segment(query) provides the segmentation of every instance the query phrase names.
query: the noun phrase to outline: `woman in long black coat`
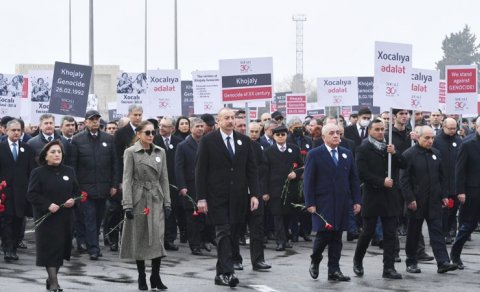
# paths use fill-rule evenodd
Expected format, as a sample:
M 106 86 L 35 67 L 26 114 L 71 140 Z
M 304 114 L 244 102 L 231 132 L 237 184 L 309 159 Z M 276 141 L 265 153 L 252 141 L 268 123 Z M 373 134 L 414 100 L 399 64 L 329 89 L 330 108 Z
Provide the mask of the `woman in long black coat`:
M 73 169 L 62 164 L 64 154 L 61 142 L 55 140 L 45 145 L 39 156 L 40 167 L 34 169 L 31 175 L 29 185 L 27 196 L 34 208 L 34 218 L 36 220 L 48 212 L 52 213 L 37 227 L 35 232 L 36 246 L 36 266 L 45 266 L 48 274 L 47 285 L 47 289 L 51 291 L 62 291 L 59 286 L 57 276 L 59 268 L 63 265 L 63 260 L 69 260 L 71 254 L 73 207 L 75 203 L 74 197 L 78 197 L 80 194 L 77 180 Z
M 303 163 L 300 154 L 300 150 L 296 145 L 286 143 L 286 137 L 288 130 L 283 126 L 279 126 L 273 130 L 276 144 L 264 151 L 265 162 L 264 167 L 263 197 L 270 211 L 274 217 L 275 233 L 277 246 L 276 251 L 283 251 L 286 247 L 290 247 L 287 243 L 287 232 L 289 225 L 290 216 L 293 210 L 291 203 L 300 203 L 304 200 L 300 197 L 299 188 L 300 178 L 303 173 Z M 287 177 L 289 181 L 288 188 L 284 188 Z

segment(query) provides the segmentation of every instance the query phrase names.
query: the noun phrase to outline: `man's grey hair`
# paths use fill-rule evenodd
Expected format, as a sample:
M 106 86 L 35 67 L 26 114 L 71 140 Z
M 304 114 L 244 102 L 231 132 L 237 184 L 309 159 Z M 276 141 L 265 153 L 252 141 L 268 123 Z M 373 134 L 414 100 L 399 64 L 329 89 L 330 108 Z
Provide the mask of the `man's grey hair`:
M 261 128 L 261 125 L 259 123 L 255 122 L 251 122 L 249 125 L 249 129 L 253 128 L 254 127 Z
M 143 107 L 139 105 L 135 104 L 133 104 L 129 106 L 128 109 L 128 114 L 132 113 L 134 111 L 141 111 L 143 114 Z
M 287 124 L 288 129 L 289 128 L 293 126 L 294 125 L 298 125 L 298 124 L 303 126 L 303 123 L 301 119 L 297 117 L 293 117 L 295 118 L 290 119 Z
M 264 123 L 264 128 L 267 129 L 273 126 L 275 126 L 275 127 L 279 125 L 275 120 L 269 120 Z
M 331 123 L 327 123 L 329 124 L 324 125 L 322 129 L 322 135 L 327 135 L 331 130 L 335 130 L 339 129 L 339 126 Z
M 12 125 L 16 125 L 16 124 L 20 125 L 21 128 L 21 122 L 17 119 L 14 119 L 10 120 L 8 123 L 7 121 L 6 128 L 9 129 Z
M 161 119 L 163 120 L 167 120 L 166 121 L 171 123 L 173 127 L 174 125 L 175 127 L 175 120 L 171 117 L 165 116 Z
M 190 122 L 192 126 L 192 128 L 196 126 L 197 124 L 201 123 L 205 123 L 201 118 L 197 117 L 194 117 L 190 119 Z
M 425 131 L 431 131 L 433 134 L 433 129 L 429 126 L 423 125 L 425 126 L 419 126 L 415 127 L 415 131 L 418 136 L 418 137 L 422 137 L 424 135 Z
M 55 122 L 55 118 L 52 114 L 46 113 L 47 114 L 42 114 L 39 119 L 40 123 L 44 120 L 52 118 Z

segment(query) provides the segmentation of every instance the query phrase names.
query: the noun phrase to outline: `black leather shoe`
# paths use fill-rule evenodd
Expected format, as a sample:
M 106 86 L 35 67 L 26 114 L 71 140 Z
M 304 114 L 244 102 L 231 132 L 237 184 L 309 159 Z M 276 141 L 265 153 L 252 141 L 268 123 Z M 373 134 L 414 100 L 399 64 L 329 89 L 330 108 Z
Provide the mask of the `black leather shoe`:
M 154 275 L 152 274 L 150 277 L 151 290 L 153 291 L 162 290 L 167 290 L 168 288 L 168 287 L 164 285 L 159 275 L 160 274 Z M 148 290 L 148 287 L 147 288 Z
M 350 281 L 350 277 L 343 275 L 344 274 L 340 271 L 337 271 L 333 273 L 328 275 L 328 280 L 335 281 Z
M 192 250 L 192 254 L 195 255 L 199 256 L 203 255 L 203 254 L 200 248 L 193 248 Z
M 434 260 L 434 257 L 429 255 L 430 254 L 424 253 L 423 254 L 417 255 L 417 260 L 420 261 L 430 261 Z
M 115 252 L 118 251 L 119 248 L 117 243 L 112 244 L 110 246 L 110 250 Z
M 228 275 L 228 279 L 229 283 L 228 281 L 230 287 L 236 287 L 239 283 L 239 279 L 235 276 L 237 275 L 233 274 L 229 276 Z
M 360 277 L 364 275 L 364 271 L 363 264 L 360 262 L 354 260 L 353 263 L 353 270 L 356 275 Z
M 94 260 L 94 261 L 98 260 L 98 256 L 99 258 L 98 254 L 91 254 L 90 256 L 90 260 Z
M 402 275 L 397 272 L 394 268 L 389 268 L 391 269 L 384 269 L 382 276 L 383 278 L 392 279 L 402 279 Z
M 277 246 L 275 250 L 278 251 L 285 251 L 285 246 L 282 244 L 277 244 Z
M 227 275 L 221 274 L 216 276 L 214 281 L 215 283 L 215 285 L 228 286 L 229 286 L 229 279 Z
M 452 244 L 453 242 L 453 241 L 452 237 L 448 236 L 445 238 L 445 243 L 448 244 Z
M 317 279 L 319 275 L 319 267 L 320 261 L 316 262 L 312 260 L 310 265 L 309 272 L 310 274 L 313 279 Z
M 19 258 L 17 254 L 16 255 L 16 251 L 12 251 L 14 252 L 11 252 L 10 256 L 11 258 L 11 260 L 15 260 L 15 261 L 19 260 Z
M 437 273 L 445 273 L 449 271 L 453 271 L 458 269 L 458 266 L 456 264 L 448 263 L 450 262 L 446 262 L 438 266 Z
M 206 242 L 204 244 L 203 242 L 202 248 L 206 250 L 208 252 L 210 252 L 212 248 L 211 247 L 210 243 Z
M 179 247 L 172 242 L 165 242 L 165 249 L 171 251 L 178 251 Z
M 306 235 L 302 236 L 305 242 L 311 242 L 312 240 L 309 235 Z
M 138 281 L 138 289 L 143 291 L 148 290 L 148 286 L 146 281 L 146 277 L 144 276 L 139 276 Z
M 406 272 L 411 273 L 421 273 L 421 269 L 415 264 L 409 266 L 407 266 L 406 271 Z
M 4 256 L 5 261 L 9 262 L 9 261 L 13 260 L 11 253 L 12 252 L 6 252 L 5 251 Z
M 263 261 L 253 264 L 252 268 L 257 271 L 258 270 L 267 270 L 271 268 L 271 265 L 266 264 L 264 261 Z
M 243 266 L 242 263 L 234 263 L 233 266 L 234 270 L 243 270 Z
M 461 259 L 459 258 L 457 258 L 451 257 L 452 263 L 456 265 L 457 265 L 457 266 L 459 270 L 463 270 L 465 267 Z
M 19 242 L 17 246 L 18 248 L 23 249 L 28 249 L 28 248 L 24 241 L 23 240 Z

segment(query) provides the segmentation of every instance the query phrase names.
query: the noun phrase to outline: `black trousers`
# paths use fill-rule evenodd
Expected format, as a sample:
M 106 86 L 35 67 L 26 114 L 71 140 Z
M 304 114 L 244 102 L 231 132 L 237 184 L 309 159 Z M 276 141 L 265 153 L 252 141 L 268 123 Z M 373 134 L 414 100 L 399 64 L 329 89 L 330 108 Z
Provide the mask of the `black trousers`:
M 185 210 L 186 226 L 186 234 L 190 249 L 200 248 L 202 239 L 201 234 L 205 228 L 205 214 L 199 214 L 193 217 L 193 210 Z
M 397 222 L 397 217 L 379 217 L 381 218 L 383 233 L 383 259 L 384 269 L 394 268 L 395 251 L 395 247 Z M 364 228 L 359 237 L 356 248 L 354 257 L 354 261 L 361 263 L 364 257 L 370 242 L 375 234 L 375 229 L 378 217 L 363 217 L 363 226 Z
M 409 218 L 405 252 L 407 256 L 406 265 L 409 266 L 413 264 L 417 264 L 417 254 L 419 239 L 422 231 L 423 221 L 427 222 L 430 239 L 430 243 L 438 266 L 450 260 L 446 247 L 444 236 L 442 230 L 442 217 L 434 218 L 430 218 L 427 213 L 421 218 L 417 218 L 416 213 L 409 211 Z
M 323 257 L 322 255 L 324 250 L 328 244 L 328 273 L 331 274 L 337 271 L 340 271 L 339 262 L 341 256 L 341 252 L 343 245 L 341 240 L 342 238 L 342 231 L 333 230 L 335 231 L 317 231 L 313 246 L 313 252 L 311 256 L 312 261 L 317 262 L 321 261 Z
M 106 209 L 104 221 L 104 234 L 105 234 L 111 231 L 111 233 L 107 236 L 110 243 L 113 244 L 117 244 L 119 241 L 119 237 L 120 227 L 117 227 L 115 230 L 111 230 L 120 223 L 123 218 L 123 206 L 119 200 L 113 198 L 109 198 L 106 202 Z
M 454 197 L 449 197 L 454 200 L 454 204 L 452 209 L 446 208 L 444 208 L 443 212 L 443 228 L 444 236 L 447 237 L 451 232 L 453 236 L 454 234 L 455 236 L 457 229 L 457 212 L 459 208 L 460 202 L 459 204 L 458 198 Z
M 227 274 L 229 275 L 234 273 L 233 264 L 233 259 L 234 239 L 233 235 L 236 234 L 236 229 L 235 225 L 225 224 L 221 225 L 216 225 L 215 230 L 217 246 L 217 258 L 216 271 L 217 275 L 223 274 Z M 236 240 L 236 245 L 238 249 L 238 240 Z
M 3 217 L 3 228 L 1 236 L 2 238 L 2 246 L 5 252 L 16 252 L 19 241 L 23 232 L 23 225 L 24 217 L 18 217 L 14 215 L 8 215 Z
M 274 222 L 275 236 L 277 245 L 285 245 L 287 242 L 287 237 L 290 220 L 290 216 L 288 215 L 275 215 L 274 218 Z
M 183 206 L 177 205 L 172 205 L 172 211 L 169 217 L 165 219 L 165 241 L 173 243 L 177 237 L 177 226 L 181 233 L 185 233 L 187 224 L 186 222 L 185 211 Z

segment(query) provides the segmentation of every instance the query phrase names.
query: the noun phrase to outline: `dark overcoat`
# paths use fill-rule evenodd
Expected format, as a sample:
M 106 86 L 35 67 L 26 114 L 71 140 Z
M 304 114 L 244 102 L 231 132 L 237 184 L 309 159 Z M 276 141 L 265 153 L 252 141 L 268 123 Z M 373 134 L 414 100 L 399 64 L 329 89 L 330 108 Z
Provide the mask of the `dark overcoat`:
M 292 212 L 293 208 L 291 203 L 301 203 L 304 201 L 299 196 L 299 187 L 300 179 L 303 173 L 303 162 L 300 155 L 300 150 L 296 145 L 287 143 L 285 152 L 281 152 L 276 144 L 264 151 L 264 160 L 265 160 L 263 169 L 263 194 L 269 194 L 270 200 L 266 203 L 272 215 L 286 215 Z M 288 193 L 285 187 L 288 174 L 295 169 L 296 177 L 288 183 Z
M 172 205 L 177 206 L 182 203 L 178 194 L 178 192 L 175 173 L 175 154 L 177 150 L 177 147 L 179 143 L 183 142 L 183 140 L 177 136 L 173 135 L 170 136 L 169 146 L 167 148 L 161 135 L 156 135 L 153 142 L 156 146 L 157 145 L 165 150 L 167 163 L 168 175 Z
M 3 192 L 6 196 L 5 205 L 7 215 L 14 215 L 21 218 L 25 216 L 32 217 L 32 210 L 31 205 L 27 200 L 26 196 L 27 192 L 28 184 L 31 172 L 36 166 L 34 151 L 24 142 L 17 143 L 17 160 L 15 161 L 8 142 L 8 138 L 4 142 L 0 143 L 0 181 L 6 180 L 7 185 Z
M 434 140 L 433 147 L 439 150 L 441 154 L 442 158 L 442 163 L 445 180 L 445 185 L 449 196 L 455 196 L 455 166 L 458 153 L 459 149 L 462 144 L 462 139 L 457 135 L 450 136 L 445 134 L 443 131 L 440 134 L 436 135 Z
M 480 218 L 480 181 L 479 177 L 480 171 L 480 138 L 477 133 L 474 138 L 464 142 L 460 148 L 456 164 L 456 194 L 466 194 L 466 198 L 465 203 L 461 206 L 460 217 L 461 221 L 464 221 L 476 223 Z
M 370 141 L 364 140 L 361 145 L 357 148 L 356 159 L 360 180 L 363 185 L 363 194 L 362 217 L 375 217 L 380 216 L 384 217 L 401 216 L 403 212 L 403 200 L 399 191 L 399 182 L 394 180 L 394 184 L 393 188 L 385 188 L 384 183 L 385 179 L 388 175 L 388 155 L 386 149 L 382 150 L 377 149 Z M 397 153 L 392 156 L 392 169 L 406 168 L 406 160 L 401 154 Z
M 429 218 L 438 218 L 442 216 L 442 199 L 448 197 L 447 191 L 445 187 L 445 181 L 443 173 L 442 160 L 440 152 L 436 148 L 426 149 L 417 144 L 404 152 L 403 155 L 407 161 L 407 167 L 404 169 L 400 169 L 400 185 L 405 202 L 408 206 L 412 201 L 416 201 L 417 209 L 413 214 L 419 219 L 424 218 L 427 211 Z
M 213 225 L 244 223 L 246 215 L 247 209 L 245 202 L 248 198 L 248 191 L 250 191 L 250 196 L 258 196 L 259 192 L 258 181 L 258 167 L 252 147 L 250 139 L 246 136 L 237 132 L 233 131 L 233 140 L 235 144 L 235 156 L 231 159 L 226 146 L 221 135 L 220 130 L 217 130 L 208 134 L 201 139 L 198 147 L 196 168 L 195 172 L 197 191 L 197 200 L 201 200 L 206 199 L 208 206 L 208 215 Z
M 317 212 L 323 214 L 328 223 L 333 225 L 334 230 L 342 231 L 347 230 L 349 221 L 349 211 L 353 208 L 353 204 L 361 204 L 360 189 L 360 184 L 356 165 L 351 151 L 341 146 L 337 147 L 338 151 L 338 165 L 336 166 L 331 155 L 325 145 L 321 145 L 308 153 L 305 166 L 304 179 L 305 207 L 316 206 Z M 324 231 L 324 223 L 317 215 L 312 215 L 313 229 L 319 231 Z
M 175 174 L 178 190 L 174 190 L 178 197 L 178 191 L 184 188 L 188 190 L 188 194 L 194 201 L 196 198 L 195 173 L 195 161 L 198 145 L 198 143 L 189 135 L 185 140 L 178 144 L 177 149 L 175 155 Z M 194 210 L 194 204 L 186 197 L 181 197 L 180 200 L 186 210 Z
M 70 167 L 63 165 L 54 167 L 46 165 L 34 169 L 31 174 L 27 196 L 34 208 L 34 219 L 36 220 L 45 214 L 49 212 L 48 208 L 53 203 L 59 206 L 69 199 L 78 197 L 81 195 L 74 170 Z M 73 208 L 60 208 L 60 210 L 46 218 L 44 222 L 39 225 L 35 231 L 36 249 L 36 266 L 57 267 L 63 265 L 63 260 L 69 260 L 71 255 L 73 218 L 74 215 Z M 75 204 L 82 204 L 78 199 Z

